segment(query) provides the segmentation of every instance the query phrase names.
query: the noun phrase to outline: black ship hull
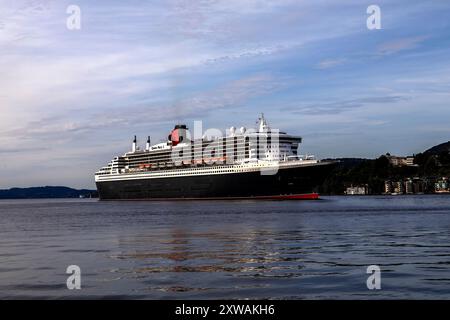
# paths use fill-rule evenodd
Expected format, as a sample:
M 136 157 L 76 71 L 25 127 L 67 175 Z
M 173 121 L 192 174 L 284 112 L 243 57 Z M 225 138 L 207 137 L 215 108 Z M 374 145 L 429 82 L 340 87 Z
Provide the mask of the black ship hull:
M 198 175 L 164 178 L 152 178 L 133 180 L 101 181 L 96 182 L 100 200 L 149 200 L 172 199 L 241 199 L 245 198 L 280 199 L 310 199 L 317 198 L 315 193 L 333 167 L 333 163 L 320 163 L 315 165 L 280 168 L 275 174 L 265 175 L 258 171 L 225 174 L 207 175 Z

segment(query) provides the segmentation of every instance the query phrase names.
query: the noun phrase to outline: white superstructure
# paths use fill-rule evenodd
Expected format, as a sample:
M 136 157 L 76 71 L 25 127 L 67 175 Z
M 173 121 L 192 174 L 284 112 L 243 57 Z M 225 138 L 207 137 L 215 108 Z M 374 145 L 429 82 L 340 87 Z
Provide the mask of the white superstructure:
M 231 126 L 228 136 L 209 139 L 205 136 L 198 140 L 190 141 L 187 126 L 178 124 L 172 131 L 167 142 L 151 145 L 149 136 L 145 149 L 141 150 L 137 145 L 137 139 L 134 137 L 131 151 L 114 158 L 104 167 L 94 174 L 96 182 L 103 181 L 157 178 L 180 176 L 227 174 L 233 173 L 270 170 L 289 167 L 318 165 L 319 161 L 312 156 L 299 156 L 298 151 L 302 138 L 272 129 L 262 114 L 257 124 L 257 129 L 247 129 L 243 126 L 238 130 Z

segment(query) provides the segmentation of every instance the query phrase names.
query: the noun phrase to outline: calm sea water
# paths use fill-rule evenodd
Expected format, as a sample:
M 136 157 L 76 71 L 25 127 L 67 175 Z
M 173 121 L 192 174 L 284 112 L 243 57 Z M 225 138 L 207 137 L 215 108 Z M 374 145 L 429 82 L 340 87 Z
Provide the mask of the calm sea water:
M 380 196 L 376 197 L 323 197 L 323 201 L 241 201 L 169 202 L 101 202 L 94 200 L 0 200 L 0 298 L 59 298 L 212 299 L 261 298 L 282 299 L 412 299 L 450 299 L 450 196 Z M 367 266 L 374 264 L 381 267 L 381 290 L 367 290 Z M 66 268 L 70 265 L 78 265 L 81 269 L 81 290 L 68 290 Z

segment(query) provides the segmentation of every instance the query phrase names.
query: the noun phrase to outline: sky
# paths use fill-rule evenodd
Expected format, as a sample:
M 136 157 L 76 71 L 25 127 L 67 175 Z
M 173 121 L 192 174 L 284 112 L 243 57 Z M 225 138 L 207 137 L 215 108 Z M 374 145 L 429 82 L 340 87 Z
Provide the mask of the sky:
M 446 0 L 336 0 L 169 0 L 165 1 L 19 0 L 0 0 L 0 188 L 52 185 L 62 185 L 80 188 L 94 188 L 94 172 L 114 157 L 130 150 L 133 134 L 143 146 L 149 134 L 155 144 L 165 139 L 175 123 L 183 122 L 192 127 L 195 120 L 203 120 L 203 128 L 254 127 L 257 118 L 262 111 L 271 126 L 304 138 L 300 153 L 313 154 L 320 158 L 351 157 L 377 157 L 382 154 L 411 155 L 450 139 L 450 2 Z M 376 4 L 381 10 L 381 29 L 367 29 L 368 16 L 367 7 Z M 80 8 L 80 29 L 67 28 L 67 20 L 74 17 L 66 11 L 71 4 Z

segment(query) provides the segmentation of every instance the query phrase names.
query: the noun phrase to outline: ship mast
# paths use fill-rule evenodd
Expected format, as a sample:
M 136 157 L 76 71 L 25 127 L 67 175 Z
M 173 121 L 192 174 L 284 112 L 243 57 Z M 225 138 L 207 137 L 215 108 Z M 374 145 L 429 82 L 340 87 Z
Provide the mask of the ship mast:
M 149 135 L 147 140 L 146 147 L 146 151 L 149 151 L 150 149 L 150 144 L 151 142 L 150 137 Z
M 270 128 L 265 118 L 264 117 L 264 113 L 261 113 L 261 117 L 257 119 L 259 120 L 258 125 L 258 132 L 267 132 L 271 129 Z
M 134 139 L 132 145 L 132 151 L 133 153 L 136 152 L 137 148 L 137 138 L 135 134 Z

